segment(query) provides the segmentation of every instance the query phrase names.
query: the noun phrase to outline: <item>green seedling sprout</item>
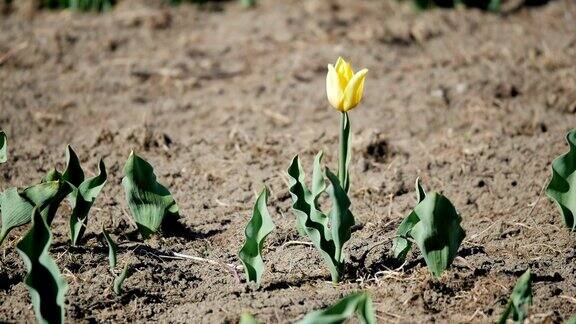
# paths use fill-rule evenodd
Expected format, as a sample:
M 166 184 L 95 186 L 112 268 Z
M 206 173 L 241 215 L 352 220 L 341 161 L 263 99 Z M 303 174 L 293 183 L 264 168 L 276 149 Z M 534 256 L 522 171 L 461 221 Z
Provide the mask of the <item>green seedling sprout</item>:
M 123 283 L 130 273 L 130 264 L 126 263 L 123 269 L 118 275 L 114 272 L 117 265 L 117 254 L 118 246 L 113 240 L 110 235 L 102 225 L 102 233 L 104 237 L 108 247 L 109 253 L 108 252 L 109 264 L 109 268 L 110 272 L 114 277 L 112 288 L 116 295 L 121 295 L 123 292 Z
M 17 245 L 17 249 L 26 266 L 27 272 L 24 282 L 28 288 L 36 317 L 39 323 L 63 323 L 65 315 L 65 296 L 67 289 L 67 283 L 62 277 L 55 261 L 49 256 L 48 251 L 52 241 L 52 237 L 49 226 L 46 220 L 35 207 L 31 212 L 32 216 L 32 225 L 27 233 L 24 237 Z
M 124 176 L 122 182 L 125 192 L 129 208 L 140 232 L 143 238 L 146 239 L 157 233 L 165 217 L 178 217 L 179 208 L 168 189 L 156 181 L 156 177 L 152 166 L 146 161 L 132 152 L 129 157 L 124 167 Z
M 573 232 L 576 227 L 575 217 L 576 213 L 576 129 L 566 134 L 566 140 L 569 146 L 569 151 L 555 159 L 552 164 L 552 177 L 546 189 L 546 195 L 553 200 L 562 214 L 565 225 Z
M 297 218 L 297 226 L 300 234 L 308 236 L 314 245 L 318 249 L 329 268 L 333 282 L 340 282 L 343 273 L 345 256 L 344 246 L 351 236 L 351 229 L 355 224 L 354 216 L 350 210 L 350 202 L 348 195 L 350 186 L 349 173 L 349 166 L 351 158 L 350 133 L 351 127 L 348 112 L 357 106 L 362 98 L 365 78 L 368 70 L 364 69 L 354 73 L 350 64 L 340 57 L 334 66 L 329 63 L 326 83 L 328 100 L 333 107 L 340 112 L 340 137 L 338 171 L 337 175 L 333 174 L 328 168 L 324 169 L 322 165 L 323 152 L 319 152 L 314 160 L 311 191 L 305 184 L 305 175 L 298 156 L 294 157 L 288 170 L 290 190 L 293 203 L 292 208 Z M 326 191 L 332 202 L 332 207 L 327 216 L 319 208 L 318 198 Z M 330 185 L 327 189 L 326 182 L 326 177 Z
M 258 197 L 254 206 L 252 217 L 245 228 L 245 242 L 239 253 L 239 257 L 243 264 L 247 280 L 260 284 L 261 279 L 265 268 L 263 260 L 261 255 L 265 239 L 273 230 L 275 226 L 267 209 L 268 189 L 265 187 Z
M 527 318 L 530 305 L 532 305 L 532 286 L 531 288 L 532 279 L 531 272 L 529 268 L 523 275 L 519 277 L 508 302 L 505 310 L 498 322 L 498 324 L 505 324 L 511 314 L 514 322 L 518 324 L 522 323 Z
M 99 174 L 91 178 L 85 179 L 85 175 L 79 161 L 78 157 L 71 147 L 67 145 L 67 166 L 61 177 L 63 181 L 70 183 L 73 191 L 68 195 L 68 199 L 72 207 L 72 213 L 69 221 L 71 245 L 76 247 L 80 242 L 86 230 L 89 212 L 96 198 L 107 181 L 107 174 L 103 159 L 99 163 Z
M 459 247 L 465 236 L 465 232 L 460 225 L 462 219 L 451 202 L 445 196 L 434 192 L 427 195 L 418 179 L 416 182 L 418 203 L 414 209 L 403 221 L 400 225 L 397 231 L 397 236 L 394 241 L 393 252 L 395 257 L 403 262 L 412 246 L 410 239 L 414 240 L 418 246 L 430 271 L 434 276 L 439 277 L 450 266 L 457 254 Z
M 372 300 L 368 293 L 364 292 L 360 293 L 353 293 L 342 299 L 332 306 L 323 310 L 313 312 L 305 316 L 298 324 L 333 324 L 342 323 L 353 316 L 355 312 L 363 324 L 375 324 L 376 320 Z

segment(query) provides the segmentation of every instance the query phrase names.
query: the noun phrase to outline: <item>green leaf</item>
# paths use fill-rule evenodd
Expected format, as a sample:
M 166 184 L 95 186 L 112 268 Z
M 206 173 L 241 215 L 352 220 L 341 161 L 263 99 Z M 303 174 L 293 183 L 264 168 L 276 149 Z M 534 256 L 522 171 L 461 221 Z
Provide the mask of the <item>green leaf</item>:
M 121 295 L 123 292 L 123 283 L 130 273 L 130 265 L 126 264 L 123 269 L 119 275 L 115 277 L 113 284 L 113 288 L 114 292 L 118 295 Z
M 340 276 L 339 272 L 340 268 L 339 261 L 335 259 L 336 253 L 336 248 L 332 239 L 332 235 L 328 226 L 328 218 L 321 212 L 315 208 L 312 195 L 305 185 L 305 175 L 299 160 L 298 154 L 293 160 L 288 170 L 290 186 L 289 190 L 293 201 L 292 209 L 297 217 L 299 223 L 303 224 L 304 230 L 327 264 L 332 275 L 333 281 L 338 281 Z
M 241 316 L 239 323 L 240 324 L 258 324 L 258 323 L 255 318 L 251 314 L 247 313 L 243 313 Z
M 24 281 L 29 290 L 33 306 L 38 322 L 43 323 L 63 323 L 65 314 L 65 296 L 67 289 L 67 283 L 62 277 L 56 263 L 49 255 L 48 251 L 51 244 L 52 238 L 49 227 L 44 218 L 35 207 L 32 212 L 33 218 L 32 225 L 30 229 L 23 239 L 17 245 L 17 249 L 24 262 L 28 272 Z
M 576 315 L 574 315 L 565 323 L 568 324 L 576 324 Z
M 308 190 L 305 181 L 305 174 L 299 161 L 299 157 L 295 156 L 288 170 L 288 174 L 290 178 L 290 191 L 293 202 L 292 209 L 297 218 L 297 223 L 304 231 L 318 250 L 328 266 L 334 282 L 338 282 L 342 273 L 344 257 L 343 246 L 350 239 L 351 228 L 354 224 L 354 218 L 349 209 L 350 202 L 345 190 L 340 184 L 340 180 L 329 170 L 323 171 L 321 167 L 322 153 L 320 152 L 316 157 L 314 165 L 313 186 L 313 191 Z M 331 185 L 327 190 L 329 196 L 332 202 L 332 208 L 328 217 L 318 209 L 318 198 L 326 189 L 324 177 L 325 172 Z
M 341 323 L 350 318 L 356 313 L 363 324 L 376 324 L 376 319 L 371 298 L 366 291 L 362 293 L 355 293 L 351 294 L 337 302 L 336 304 L 324 310 L 313 312 L 307 315 L 298 323 L 301 324 L 332 324 Z
M 462 219 L 458 214 L 455 208 L 447 198 L 438 193 L 426 194 L 426 197 L 415 207 L 414 212 L 420 221 L 415 224 L 410 232 L 410 236 L 415 240 L 421 251 L 429 270 L 438 278 L 446 268 L 450 266 L 456 255 L 459 247 L 465 236 L 465 232 L 460 225 Z
M 6 134 L 2 131 L 0 131 L 0 164 L 7 162 L 7 138 Z
M 84 179 L 84 173 L 80 165 L 77 157 L 71 147 L 68 147 L 68 167 L 61 177 L 73 185 L 72 191 L 68 197 L 68 199 L 72 207 L 72 213 L 69 222 L 71 242 L 72 246 L 77 246 L 80 242 L 83 236 L 87 226 L 89 212 L 96 198 L 107 181 L 107 175 L 104 162 L 100 159 L 99 166 L 99 175 L 88 179 Z
M 247 8 L 252 7 L 254 7 L 256 4 L 256 0 L 240 0 L 241 5 Z
M 511 313 L 512 314 L 512 318 L 515 323 L 522 323 L 528 315 L 529 306 L 532 305 L 531 273 L 529 268 L 517 281 L 505 310 L 498 322 L 500 324 L 505 324 Z
M 566 139 L 569 145 L 569 151 L 555 159 L 552 164 L 552 177 L 547 187 L 546 192 L 547 196 L 555 202 L 559 209 L 563 217 L 565 225 L 573 231 L 576 229 L 576 223 L 574 218 L 576 213 L 576 129 L 567 134 Z
M 332 208 L 330 212 L 330 216 L 332 235 L 335 247 L 335 254 L 334 258 L 340 263 L 339 266 L 341 266 L 344 260 L 343 246 L 351 238 L 351 229 L 355 222 L 354 218 L 350 210 L 350 201 L 345 191 L 341 186 L 337 176 L 332 173 L 329 169 L 326 169 L 326 174 L 331 184 L 331 185 L 328 189 L 328 193 L 332 201 Z
M 419 218 L 413 210 L 402 222 L 399 226 L 397 232 L 393 245 L 393 249 L 394 257 L 400 261 L 400 262 L 404 262 L 407 254 L 412 248 L 412 244 L 409 239 L 411 231 L 415 225 L 419 222 Z M 416 188 L 417 200 L 419 204 L 426 196 L 425 191 L 421 185 L 418 177 L 416 180 Z
M 0 232 L 0 245 L 7 236 L 10 231 L 15 228 L 29 223 L 32 219 L 32 210 L 37 206 L 44 216 L 47 217 L 48 207 L 53 201 L 58 198 L 62 190 L 62 183 L 58 181 L 50 181 L 26 188 L 20 194 L 16 188 L 8 188 L 0 197 L 0 203 L 2 215 L 2 226 Z
M 69 183 L 69 182 L 62 180 L 62 175 L 55 169 L 51 169 L 42 179 L 42 183 L 58 181 L 60 185 L 59 190 L 57 194 L 50 202 L 46 209 L 43 209 L 41 213 L 46 219 L 48 225 L 50 226 L 62 201 L 74 190 L 74 186 Z
M 116 268 L 117 260 L 117 251 L 118 247 L 117 245 L 112 239 L 109 234 L 104 227 L 103 225 L 102 227 L 102 232 L 107 243 L 109 251 L 109 268 L 113 273 L 115 266 Z
M 248 282 L 249 280 L 259 284 L 261 280 L 264 269 L 264 263 L 261 255 L 265 239 L 273 230 L 275 226 L 267 209 L 268 189 L 265 187 L 260 194 L 254 206 L 252 217 L 248 223 L 245 230 L 245 242 L 239 253 L 239 257 L 243 264 Z
M 158 231 L 165 217 L 178 217 L 178 206 L 167 188 L 158 183 L 153 169 L 151 165 L 143 159 L 132 152 L 124 167 L 124 172 L 125 176 L 122 181 L 129 207 L 141 234 L 145 240 Z

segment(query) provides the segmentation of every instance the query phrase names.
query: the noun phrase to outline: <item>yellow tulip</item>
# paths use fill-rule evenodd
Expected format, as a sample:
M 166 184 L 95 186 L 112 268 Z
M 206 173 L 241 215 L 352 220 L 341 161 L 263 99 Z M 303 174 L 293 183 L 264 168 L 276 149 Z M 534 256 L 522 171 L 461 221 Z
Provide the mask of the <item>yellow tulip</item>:
M 339 57 L 335 65 L 328 64 L 328 71 L 326 79 L 326 86 L 327 96 L 330 103 L 334 108 L 342 112 L 346 112 L 356 107 L 360 102 L 362 98 L 365 78 L 368 71 L 367 69 L 363 69 L 354 74 L 351 64 L 345 61 L 343 58 Z

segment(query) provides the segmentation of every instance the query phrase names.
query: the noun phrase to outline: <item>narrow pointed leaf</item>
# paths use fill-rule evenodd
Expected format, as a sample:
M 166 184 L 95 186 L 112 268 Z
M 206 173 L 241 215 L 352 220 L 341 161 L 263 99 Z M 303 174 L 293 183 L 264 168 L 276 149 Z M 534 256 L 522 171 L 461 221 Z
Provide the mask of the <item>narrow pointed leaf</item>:
M 78 157 L 70 145 L 68 145 L 66 151 L 67 161 L 67 165 L 65 170 L 62 175 L 62 179 L 70 183 L 76 187 L 79 187 L 84 180 L 85 176 Z
M 527 318 L 529 306 L 532 304 L 531 272 L 529 268 L 517 281 L 505 310 L 498 322 L 500 324 L 505 324 L 508 318 L 512 315 L 512 318 L 515 323 L 522 323 Z
M 162 223 L 163 217 L 177 217 L 178 213 L 178 206 L 167 188 L 158 183 L 152 167 L 149 163 L 132 152 L 125 165 L 124 170 L 124 177 L 122 181 L 129 207 L 142 236 L 146 239 L 158 231 Z
M 438 278 L 446 268 L 450 266 L 456 255 L 459 247 L 465 236 L 465 232 L 460 225 L 461 219 L 451 202 L 445 197 L 438 193 L 430 193 L 415 207 L 414 212 L 420 220 L 411 230 L 411 235 L 419 247 L 430 272 Z
M 7 138 L 6 134 L 2 131 L 0 131 L 0 164 L 7 162 Z
M 72 246 L 78 245 L 85 232 L 87 225 L 89 212 L 96 198 L 107 181 L 107 175 L 105 166 L 103 161 L 101 160 L 99 164 L 99 175 L 82 181 L 80 185 L 74 188 L 68 197 L 72 208 L 72 212 L 69 223 L 70 229 L 70 234 Z
M 17 244 L 17 249 L 25 264 L 27 270 L 27 274 L 24 281 L 29 290 L 36 317 L 39 323 L 63 323 L 65 314 L 65 296 L 67 289 L 67 283 L 62 277 L 56 263 L 49 255 L 48 251 L 51 244 L 52 238 L 49 227 L 44 218 L 35 207 L 32 212 L 33 218 L 33 223 L 30 229 L 23 239 Z
M 332 236 L 335 247 L 335 254 L 334 258 L 340 263 L 339 268 L 344 260 L 343 246 L 351 238 L 351 229 L 355 222 L 354 218 L 350 210 L 350 201 L 345 190 L 341 187 L 337 176 L 328 169 L 326 169 L 326 174 L 331 185 L 328 190 L 328 193 L 332 201 L 332 208 L 330 212 L 330 216 Z
M 114 272 L 113 271 L 116 266 L 117 262 L 117 251 L 118 247 L 117 245 L 112 239 L 109 234 L 103 226 L 102 228 L 102 232 L 105 239 L 107 243 L 109 252 L 109 265 L 110 271 Z
M 243 264 L 248 282 L 249 280 L 259 284 L 261 280 L 264 269 L 264 263 L 261 255 L 265 239 L 273 230 L 275 226 L 267 209 L 268 189 L 264 188 L 258 198 L 254 206 L 252 217 L 248 223 L 245 230 L 245 242 L 239 253 L 239 257 Z
M 129 276 L 130 272 L 130 265 L 126 264 L 121 272 L 114 280 L 113 284 L 113 288 L 114 292 L 118 295 L 121 295 L 123 292 L 123 284 L 126 278 Z
M 49 205 L 58 195 L 61 190 L 61 183 L 58 181 L 51 181 L 32 186 L 25 189 L 20 194 L 16 188 L 8 188 L 0 197 L 0 202 L 2 217 L 2 226 L 0 232 L 0 245 L 7 236 L 10 231 L 15 228 L 29 223 L 32 219 L 32 211 L 35 206 L 44 212 L 41 213 L 45 215 L 45 211 Z
M 555 202 L 559 209 L 563 217 L 565 225 L 573 231 L 575 230 L 576 226 L 575 218 L 576 212 L 576 130 L 567 133 L 566 140 L 569 145 L 569 151 L 555 159 L 552 164 L 552 177 L 547 187 L 546 192 L 547 196 Z
M 419 219 L 416 213 L 413 210 L 402 222 L 399 226 L 397 232 L 396 236 L 393 243 L 393 249 L 394 257 L 400 261 L 400 262 L 404 262 L 407 254 L 412 248 L 412 244 L 409 239 L 410 233 L 413 227 L 418 223 Z M 423 188 L 420 183 L 419 178 L 416 178 L 416 186 L 417 200 L 419 204 L 426 196 L 425 190 Z
M 367 324 L 376 324 L 376 319 L 371 298 L 367 293 L 354 293 L 337 302 L 335 305 L 323 310 L 313 312 L 307 315 L 298 323 L 301 324 L 332 324 L 341 323 L 350 318 L 356 313 L 362 323 Z

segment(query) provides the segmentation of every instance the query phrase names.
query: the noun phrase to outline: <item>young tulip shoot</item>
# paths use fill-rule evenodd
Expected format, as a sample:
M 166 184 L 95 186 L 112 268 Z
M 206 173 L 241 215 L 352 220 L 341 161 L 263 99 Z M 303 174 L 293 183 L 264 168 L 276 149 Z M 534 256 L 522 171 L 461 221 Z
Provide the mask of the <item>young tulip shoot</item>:
M 531 288 L 532 279 L 531 272 L 529 268 L 523 275 L 519 277 L 510 297 L 509 301 L 504 312 L 499 319 L 498 324 L 505 324 L 508 318 L 512 315 L 512 318 L 515 323 L 521 323 L 528 317 L 528 310 L 532 303 L 532 286 Z
M 52 241 L 52 237 L 49 226 L 36 207 L 31 211 L 32 219 L 32 225 L 26 235 L 17 245 L 17 249 L 26 266 L 27 272 L 24 282 L 28 288 L 36 317 L 39 323 L 63 323 L 65 315 L 65 296 L 67 289 L 67 283 L 62 277 L 55 261 L 49 256 L 48 251 Z
M 67 148 L 67 165 L 66 169 L 62 175 L 62 179 L 72 185 L 72 191 L 68 197 L 68 199 L 72 207 L 72 212 L 69 223 L 71 242 L 72 246 L 77 246 L 80 242 L 83 236 L 87 226 L 89 212 L 96 198 L 107 181 L 107 174 L 104 162 L 100 159 L 99 166 L 99 174 L 94 177 L 86 179 L 77 155 L 69 145 Z
M 112 239 L 109 234 L 103 226 L 102 229 L 102 233 L 105 239 L 108 246 L 109 253 L 109 268 L 111 272 L 113 272 L 115 267 L 116 267 L 117 261 L 117 251 L 118 247 L 117 245 Z
M 132 152 L 124 167 L 124 177 L 122 181 L 126 196 L 129 208 L 140 232 L 143 238 L 147 239 L 152 235 L 158 232 L 165 217 L 178 217 L 179 208 L 168 189 L 156 181 L 156 177 L 152 166 L 146 161 Z
M 565 225 L 573 232 L 576 227 L 575 217 L 576 213 L 576 129 L 567 134 L 566 139 L 569 146 L 569 151 L 555 159 L 552 164 L 552 177 L 547 187 L 546 192 L 547 196 L 554 201 L 563 217 Z
M 239 257 L 244 266 L 247 280 L 255 282 L 259 284 L 261 280 L 264 269 L 264 263 L 261 255 L 265 239 L 273 230 L 275 226 L 267 209 L 268 189 L 264 188 L 258 197 L 254 206 L 252 217 L 248 223 L 245 230 L 245 242 L 239 253 Z
M 362 293 L 354 293 L 342 299 L 332 306 L 323 310 L 313 312 L 305 316 L 298 324 L 342 323 L 352 317 L 356 313 L 362 324 L 376 324 L 376 318 L 371 297 L 368 293 L 364 292 Z
M 450 201 L 445 196 L 434 192 L 427 195 L 417 179 L 417 194 L 419 202 L 414 209 L 401 224 L 397 232 L 397 237 L 394 242 L 394 256 L 404 262 L 406 255 L 411 248 L 411 244 L 407 238 L 414 239 L 422 254 L 430 272 L 436 277 L 440 277 L 443 272 L 450 266 L 457 254 L 459 247 L 465 236 L 465 232 L 460 225 L 462 219 Z

